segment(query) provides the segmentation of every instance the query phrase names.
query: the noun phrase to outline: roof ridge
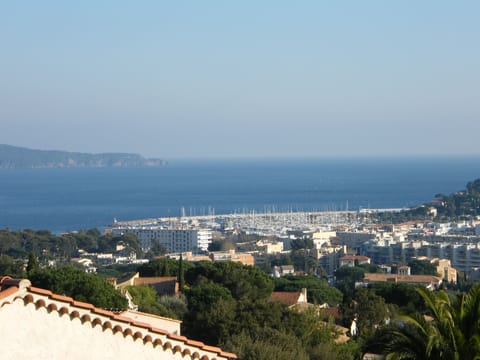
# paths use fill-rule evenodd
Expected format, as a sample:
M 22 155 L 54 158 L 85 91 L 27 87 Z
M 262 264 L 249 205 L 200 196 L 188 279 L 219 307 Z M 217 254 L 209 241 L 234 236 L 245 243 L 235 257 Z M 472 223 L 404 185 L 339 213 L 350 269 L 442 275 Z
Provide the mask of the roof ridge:
M 129 317 L 116 314 L 111 311 L 96 307 L 90 303 L 78 301 L 70 297 L 53 293 L 52 291 L 35 287 L 30 285 L 25 293 L 21 293 L 13 300 L 22 299 L 25 304 L 34 303 L 37 308 L 46 308 L 49 312 L 56 311 L 61 315 L 66 314 L 73 318 L 79 317 L 81 318 L 82 323 L 89 322 L 94 326 L 100 324 L 103 329 L 110 328 L 115 332 L 122 332 L 125 336 L 130 335 L 136 338 L 142 337 L 144 342 L 152 342 L 154 346 L 161 345 L 164 349 L 169 348 L 175 353 L 180 351 L 184 354 L 191 351 L 187 348 L 181 349 L 179 345 L 174 346 L 167 340 L 169 339 L 180 342 L 185 346 L 191 346 L 203 351 L 216 354 L 218 356 L 226 357 L 230 359 L 236 359 L 237 355 L 224 351 L 218 347 L 207 345 L 202 342 L 193 340 L 186 337 L 174 334 L 170 334 L 165 330 L 157 328 L 148 323 L 137 321 Z M 19 287 L 11 285 L 4 290 L 0 290 L 0 299 L 10 296 L 18 292 Z M 36 300 L 31 294 L 43 297 L 47 297 L 48 300 L 65 303 L 74 308 L 71 312 L 68 308 L 63 307 L 59 307 L 54 303 L 48 303 L 41 299 Z M 20 284 L 22 279 L 13 279 L 9 277 L 1 277 L 0 284 L 4 285 L 5 281 Z M 88 312 L 92 315 L 98 315 L 108 319 L 102 320 L 101 318 L 85 314 L 80 317 L 79 312 L 75 309 L 80 309 Z M 147 332 L 143 334 L 131 328 L 132 327 L 143 329 Z M 155 334 L 164 336 L 168 339 L 155 338 Z M 124 324 L 113 325 L 109 321 L 113 321 Z

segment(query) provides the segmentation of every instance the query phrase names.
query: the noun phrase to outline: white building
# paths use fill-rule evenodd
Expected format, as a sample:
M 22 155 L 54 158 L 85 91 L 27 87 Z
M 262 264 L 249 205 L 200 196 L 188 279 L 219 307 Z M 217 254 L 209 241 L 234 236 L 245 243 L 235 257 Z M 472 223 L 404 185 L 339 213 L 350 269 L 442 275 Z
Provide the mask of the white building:
M 143 226 L 139 227 L 120 227 L 112 228 L 112 233 L 114 236 L 118 236 L 129 233 L 136 235 L 140 242 L 143 249 L 150 249 L 155 241 L 166 248 L 168 253 L 189 252 L 195 253 L 200 252 L 207 251 L 208 247 L 212 239 L 212 233 L 210 229 L 196 228 L 168 228 L 156 226 L 151 226 L 147 227 Z
M 334 231 L 318 231 L 313 233 L 312 238 L 314 244 L 316 249 L 320 249 L 323 245 L 329 243 L 332 238 L 336 237 L 336 232 Z
M 179 321 L 158 317 L 148 314 L 129 311 L 119 314 L 43 289 L 33 287 L 28 280 L 0 277 L 0 317 L 2 345 L 0 352 L 0 358 L 22 360 L 36 359 L 69 360 L 101 359 L 128 360 L 136 359 L 155 360 L 232 360 L 238 357 L 234 354 L 225 352 L 220 348 L 208 345 L 179 335 Z

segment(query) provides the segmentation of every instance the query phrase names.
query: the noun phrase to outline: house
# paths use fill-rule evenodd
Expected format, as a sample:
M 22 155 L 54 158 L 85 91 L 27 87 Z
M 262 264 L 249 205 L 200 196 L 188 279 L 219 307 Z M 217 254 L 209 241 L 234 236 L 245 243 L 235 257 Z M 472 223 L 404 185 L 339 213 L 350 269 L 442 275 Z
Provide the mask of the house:
M 284 249 L 283 242 L 271 242 L 263 240 L 261 240 L 256 243 L 256 245 L 258 248 L 258 250 L 266 254 L 277 254 L 281 253 Z
M 431 259 L 423 256 L 416 259 L 421 260 L 428 261 L 435 266 L 438 274 L 446 281 L 450 283 L 457 283 L 457 269 L 453 268 L 449 259 L 431 258 Z
M 133 315 L 129 313 L 119 314 L 96 307 L 88 303 L 77 301 L 69 297 L 53 293 L 49 290 L 33 287 L 29 281 L 24 279 L 15 279 L 0 276 L 0 324 L 2 324 L 2 345 L 0 355 L 2 359 L 30 360 L 34 358 L 56 360 L 65 359 L 74 360 L 95 359 L 129 360 L 133 359 L 162 360 L 174 359 L 191 360 L 195 359 L 206 360 L 221 360 L 236 359 L 236 355 L 224 351 L 220 348 L 206 345 L 157 327 L 159 323 L 153 324 L 149 316 Z
M 156 328 L 162 329 L 166 331 L 171 334 L 181 335 L 181 325 L 182 321 L 142 312 L 130 310 L 122 311 L 118 315 L 130 318 L 135 321 L 146 323 L 150 324 Z
M 363 264 L 370 264 L 370 258 L 366 256 L 356 255 L 345 255 L 347 256 L 340 257 L 339 260 L 339 266 L 341 267 L 345 266 L 352 267 Z
M 179 294 L 179 285 L 176 277 L 172 276 L 164 277 L 141 277 L 138 272 L 134 274 L 123 279 L 109 278 L 108 281 L 118 289 L 123 289 L 127 286 L 149 285 L 155 289 L 159 295 L 178 296 Z
M 382 282 L 405 283 L 415 285 L 422 285 L 430 289 L 434 289 L 439 287 L 442 282 L 442 278 L 436 276 L 428 275 L 404 275 L 396 274 L 374 273 L 365 273 L 363 281 L 363 285 L 367 285 L 371 283 Z
M 273 271 L 273 276 L 277 278 L 288 275 L 292 275 L 295 273 L 294 266 L 292 265 L 283 265 L 279 266 L 274 266 Z
M 301 292 L 273 292 L 270 296 L 270 301 L 274 302 L 278 302 L 286 305 L 290 308 L 297 308 L 304 309 L 313 304 L 309 304 L 307 300 L 307 289 L 303 287 Z
M 215 262 L 218 261 L 226 261 L 239 262 L 243 264 L 243 265 L 247 265 L 254 266 L 254 258 L 252 254 L 246 253 L 236 253 L 234 249 L 231 249 L 231 250 L 223 252 L 219 251 L 220 252 L 211 252 L 209 255 L 211 260 Z
M 411 268 L 409 266 L 405 265 L 401 265 L 397 267 L 397 274 L 399 275 L 406 276 L 410 276 L 411 274 Z

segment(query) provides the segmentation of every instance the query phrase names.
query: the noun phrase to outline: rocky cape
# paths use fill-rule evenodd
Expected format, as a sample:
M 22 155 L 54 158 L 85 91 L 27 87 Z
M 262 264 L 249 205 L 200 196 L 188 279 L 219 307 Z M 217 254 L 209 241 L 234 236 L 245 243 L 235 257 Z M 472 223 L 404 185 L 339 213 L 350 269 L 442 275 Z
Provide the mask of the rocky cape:
M 166 160 L 158 159 L 147 159 L 138 154 L 122 153 L 107 153 L 95 154 L 48 150 L 37 150 L 7 145 L 0 144 L 0 168 L 7 168 L 11 169 L 18 168 L 62 168 L 85 167 L 154 167 L 163 166 L 167 164 Z

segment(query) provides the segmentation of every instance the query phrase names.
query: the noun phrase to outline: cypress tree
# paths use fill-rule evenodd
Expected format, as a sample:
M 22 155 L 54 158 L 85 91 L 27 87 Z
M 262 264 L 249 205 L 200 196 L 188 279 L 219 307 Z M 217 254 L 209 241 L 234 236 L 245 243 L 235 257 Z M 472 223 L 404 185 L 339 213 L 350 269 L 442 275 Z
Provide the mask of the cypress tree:
M 179 284 L 179 289 L 183 294 L 184 284 L 184 274 L 183 263 L 183 259 L 182 254 L 180 254 L 179 265 L 178 278 Z
M 34 253 L 32 252 L 29 253 L 28 261 L 26 269 L 27 273 L 29 273 L 32 271 L 37 270 L 39 269 L 39 265 L 38 260 Z

